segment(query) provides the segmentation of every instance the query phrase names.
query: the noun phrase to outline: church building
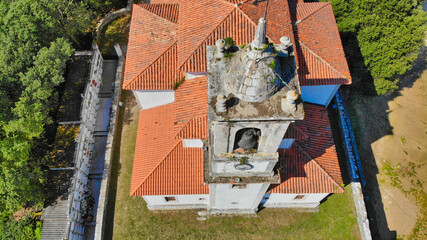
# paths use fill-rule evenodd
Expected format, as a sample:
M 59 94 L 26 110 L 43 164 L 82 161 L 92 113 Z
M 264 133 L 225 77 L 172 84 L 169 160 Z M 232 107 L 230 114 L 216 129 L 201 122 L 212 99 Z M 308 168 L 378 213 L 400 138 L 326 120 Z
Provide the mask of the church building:
M 140 108 L 137 137 L 130 190 L 130 196 L 143 197 L 150 210 L 185 209 L 205 209 L 212 214 L 246 214 L 256 213 L 260 207 L 283 208 L 316 208 L 330 193 L 343 193 L 341 171 L 326 108 L 341 85 L 352 83 L 335 20 L 330 3 L 306 3 L 300 0 L 152 0 L 150 4 L 134 4 L 133 9 L 125 67 L 123 89 L 133 91 Z

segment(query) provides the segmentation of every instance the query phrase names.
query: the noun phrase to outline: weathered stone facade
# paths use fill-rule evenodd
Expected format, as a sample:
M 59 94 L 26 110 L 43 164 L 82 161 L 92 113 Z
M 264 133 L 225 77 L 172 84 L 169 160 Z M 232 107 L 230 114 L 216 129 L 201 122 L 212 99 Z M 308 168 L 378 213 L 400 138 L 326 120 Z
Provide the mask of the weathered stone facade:
M 286 46 L 266 44 L 265 29 L 266 22 L 262 17 L 259 22 L 256 35 L 254 41 L 246 46 L 228 46 L 228 50 L 223 50 L 221 44 L 224 40 L 218 40 L 216 47 L 207 47 L 208 74 L 208 116 L 209 130 L 208 151 L 205 157 L 205 181 L 209 183 L 210 195 L 210 201 L 209 212 L 214 213 L 255 213 L 262 199 L 271 183 L 280 183 L 273 170 L 278 160 L 277 150 L 290 123 L 304 118 L 304 112 L 302 102 L 296 102 L 299 96 L 300 90 L 295 62 L 290 44 Z M 278 55 L 278 49 L 285 50 Z M 220 56 L 215 54 L 221 52 Z

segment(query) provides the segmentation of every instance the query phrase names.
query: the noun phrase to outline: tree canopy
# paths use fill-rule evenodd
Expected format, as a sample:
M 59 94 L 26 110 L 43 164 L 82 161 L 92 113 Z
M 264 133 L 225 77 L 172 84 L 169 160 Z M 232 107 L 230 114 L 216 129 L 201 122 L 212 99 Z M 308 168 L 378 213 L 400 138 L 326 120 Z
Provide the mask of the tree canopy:
M 330 0 L 333 7 L 339 29 L 341 33 L 351 33 L 356 35 L 364 62 L 373 77 L 376 90 L 378 94 L 384 94 L 390 91 L 397 89 L 398 76 L 411 69 L 413 63 L 417 56 L 418 50 L 421 45 L 424 38 L 426 15 L 421 9 L 422 0 L 391 0 L 387 1 L 377 0 Z
M 64 81 L 64 73 L 67 61 L 73 53 L 75 48 L 82 48 L 84 41 L 83 37 L 90 36 L 99 16 L 106 13 L 114 6 L 122 7 L 128 1 L 116 0 L 105 1 L 97 0 L 1 0 L 0 5 L 0 221 L 8 218 L 14 211 L 23 206 L 43 203 L 43 185 L 45 180 L 42 168 L 47 165 L 46 158 L 49 147 L 46 143 L 46 126 L 53 123 L 53 118 L 58 105 L 58 91 L 60 86 Z
M 9 210 L 13 211 L 18 206 L 24 202 L 37 202 L 42 196 L 42 189 L 40 188 L 42 181 L 42 176 L 40 169 L 41 159 L 32 159 L 31 155 L 34 145 L 34 141 L 39 141 L 43 134 L 45 125 L 52 122 L 50 115 L 57 103 L 57 95 L 54 89 L 64 81 L 63 75 L 66 61 L 73 52 L 70 42 L 63 38 L 58 38 L 56 41 L 52 42 L 49 48 L 45 47 L 41 49 L 33 59 L 35 65 L 28 69 L 27 72 L 19 74 L 20 80 L 24 89 L 15 105 L 11 110 L 12 114 L 11 120 L 2 124 L 3 137 L 0 141 L 0 154 L 1 160 L 0 171 L 0 209 Z

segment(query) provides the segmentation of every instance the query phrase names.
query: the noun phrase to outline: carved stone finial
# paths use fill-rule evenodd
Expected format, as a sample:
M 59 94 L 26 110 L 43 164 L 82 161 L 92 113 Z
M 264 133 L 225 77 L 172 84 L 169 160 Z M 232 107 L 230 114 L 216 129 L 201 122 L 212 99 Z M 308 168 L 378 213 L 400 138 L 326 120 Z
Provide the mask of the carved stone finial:
M 296 110 L 296 101 L 298 98 L 298 93 L 292 90 L 291 90 L 289 91 L 288 91 L 285 98 L 282 98 L 282 110 L 284 111 L 288 111 L 288 109 L 290 109 L 294 111 Z
M 285 36 L 284 36 L 280 38 L 280 41 L 283 48 L 287 48 L 292 45 L 291 40 L 289 37 Z
M 216 57 L 220 58 L 224 57 L 225 49 L 225 40 L 223 39 L 218 39 L 215 44 L 217 49 L 216 53 Z
M 216 111 L 220 113 L 225 112 L 226 112 L 227 108 L 226 107 L 226 96 L 222 95 L 218 95 L 217 98 L 216 107 Z
M 280 38 L 280 42 L 282 42 L 278 45 L 278 49 L 277 50 L 279 51 L 278 55 L 282 57 L 288 57 L 291 53 L 292 55 L 292 45 L 290 37 L 284 36 Z
M 260 18 L 258 25 L 256 30 L 255 37 L 251 44 L 252 48 L 256 48 L 260 49 L 264 46 L 262 46 L 266 41 L 266 21 L 264 18 Z

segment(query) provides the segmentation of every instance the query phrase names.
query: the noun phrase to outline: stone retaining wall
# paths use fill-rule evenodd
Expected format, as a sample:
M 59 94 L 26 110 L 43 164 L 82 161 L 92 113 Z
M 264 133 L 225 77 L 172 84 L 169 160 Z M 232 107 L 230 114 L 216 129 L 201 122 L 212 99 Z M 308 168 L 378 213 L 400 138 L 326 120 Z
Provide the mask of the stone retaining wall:
M 102 179 L 100 192 L 96 219 L 97 219 L 95 230 L 95 240 L 100 240 L 104 239 L 104 234 L 105 222 L 108 199 L 108 188 L 110 180 L 111 168 L 111 164 L 113 156 L 113 143 L 116 127 L 118 120 L 118 114 L 119 108 L 118 104 L 120 99 L 121 93 L 121 86 L 123 74 L 124 58 L 119 46 L 116 42 L 115 47 L 119 59 L 117 67 L 115 83 L 114 84 L 113 103 L 110 115 L 110 126 L 107 138 L 107 142 L 105 156 L 105 160 L 103 172 L 103 179 Z
M 362 187 L 360 182 L 351 182 L 353 197 L 357 213 L 357 219 L 359 226 L 362 239 L 363 240 L 370 240 L 372 239 L 367 213 L 366 207 L 364 201 L 364 196 L 362 191 Z

